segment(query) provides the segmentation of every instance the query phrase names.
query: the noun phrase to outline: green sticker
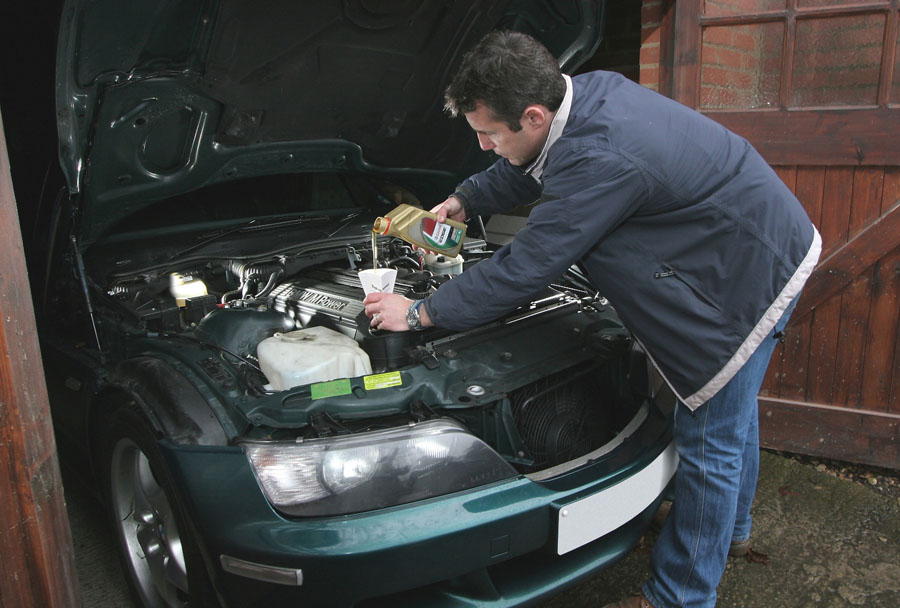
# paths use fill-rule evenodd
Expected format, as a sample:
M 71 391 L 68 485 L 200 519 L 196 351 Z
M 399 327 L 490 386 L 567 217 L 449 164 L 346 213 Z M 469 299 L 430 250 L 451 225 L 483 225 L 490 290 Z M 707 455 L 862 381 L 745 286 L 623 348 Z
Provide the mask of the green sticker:
M 366 390 L 371 390 L 387 388 L 389 387 L 402 385 L 402 379 L 399 371 L 394 371 L 375 375 L 365 376 L 364 379 L 364 385 Z
M 350 394 L 352 390 L 350 379 L 340 379 L 327 382 L 317 383 L 310 386 L 312 400 L 323 398 Z

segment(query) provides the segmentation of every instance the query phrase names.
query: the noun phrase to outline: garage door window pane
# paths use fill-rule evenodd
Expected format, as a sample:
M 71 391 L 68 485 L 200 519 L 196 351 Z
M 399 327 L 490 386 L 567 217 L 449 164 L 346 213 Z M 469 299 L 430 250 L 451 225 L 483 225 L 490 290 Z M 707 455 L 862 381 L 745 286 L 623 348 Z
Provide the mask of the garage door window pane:
M 801 8 L 824 7 L 838 7 L 856 4 L 859 4 L 860 0 L 798 0 L 798 7 Z M 875 4 L 879 3 L 888 4 L 890 0 L 866 0 L 868 4 Z
M 890 96 L 891 104 L 892 107 L 900 107 L 900 32 L 898 32 L 898 39 L 895 44 L 895 54 L 893 80 L 893 84 Z
M 709 27 L 704 29 L 701 60 L 701 109 L 749 109 L 778 106 L 783 38 L 783 24 L 779 22 L 747 25 Z
M 798 20 L 794 53 L 793 82 L 789 104 L 794 107 L 876 105 L 878 82 L 881 65 L 881 43 L 884 38 L 885 14 L 865 14 L 842 17 Z
M 705 16 L 722 16 L 727 15 L 750 14 L 774 10 L 784 10 L 786 7 L 786 0 L 706 0 L 704 12 Z

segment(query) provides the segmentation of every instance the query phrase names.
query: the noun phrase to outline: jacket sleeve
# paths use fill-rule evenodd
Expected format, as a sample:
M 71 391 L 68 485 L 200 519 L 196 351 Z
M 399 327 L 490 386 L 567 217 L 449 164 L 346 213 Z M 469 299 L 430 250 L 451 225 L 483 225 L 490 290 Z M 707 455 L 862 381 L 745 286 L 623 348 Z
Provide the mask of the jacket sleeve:
M 532 211 L 526 225 L 507 246 L 442 286 L 424 303 L 430 318 L 436 325 L 455 330 L 470 329 L 495 319 L 525 302 L 563 274 L 566 269 L 596 247 L 602 247 L 604 238 L 636 210 L 648 196 L 647 183 L 637 165 L 617 152 L 585 146 L 569 148 L 556 155 L 552 171 L 545 170 L 542 200 Z
M 505 159 L 501 159 L 486 170 L 472 176 L 461 182 L 454 193 L 462 202 L 466 210 L 467 219 L 476 215 L 489 215 L 510 210 L 517 206 L 535 202 L 541 196 L 541 187 L 535 179 L 525 174 L 520 168 L 513 166 Z

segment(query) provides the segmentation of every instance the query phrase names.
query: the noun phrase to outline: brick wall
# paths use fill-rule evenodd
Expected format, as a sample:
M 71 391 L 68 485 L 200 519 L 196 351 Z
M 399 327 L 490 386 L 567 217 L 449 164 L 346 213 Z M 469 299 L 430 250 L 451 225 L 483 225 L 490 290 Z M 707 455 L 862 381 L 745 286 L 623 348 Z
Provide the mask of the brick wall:
M 665 9 L 668 4 L 667 0 L 643 0 L 641 8 L 641 34 L 639 83 L 654 90 L 659 90 L 660 60 L 660 32 Z

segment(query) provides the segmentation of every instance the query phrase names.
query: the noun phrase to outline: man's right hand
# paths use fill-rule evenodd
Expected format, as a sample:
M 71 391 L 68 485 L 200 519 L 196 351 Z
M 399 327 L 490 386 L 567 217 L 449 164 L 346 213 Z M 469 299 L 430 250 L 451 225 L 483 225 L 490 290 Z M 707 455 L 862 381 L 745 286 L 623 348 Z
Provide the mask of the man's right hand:
M 432 208 L 431 212 L 436 214 L 438 222 L 443 223 L 448 217 L 454 221 L 464 222 L 466 218 L 465 210 L 460 200 L 454 196 L 450 196 L 446 200 Z
M 435 214 L 438 222 L 443 223 L 448 217 L 453 220 L 464 222 L 466 218 L 465 210 L 460 200 L 453 196 L 449 196 L 446 200 L 432 208 L 430 212 Z M 437 252 L 413 245 L 413 249 L 417 251 L 424 251 L 425 253 L 437 255 Z

